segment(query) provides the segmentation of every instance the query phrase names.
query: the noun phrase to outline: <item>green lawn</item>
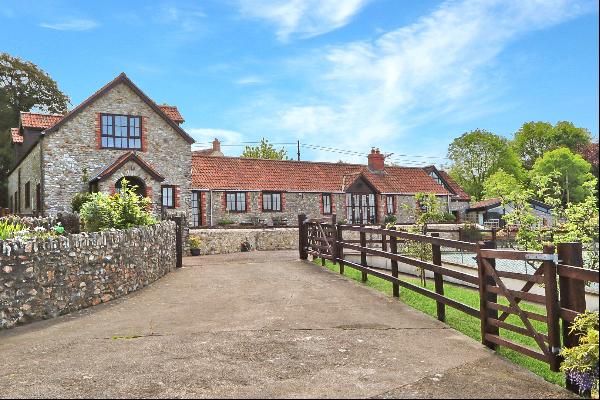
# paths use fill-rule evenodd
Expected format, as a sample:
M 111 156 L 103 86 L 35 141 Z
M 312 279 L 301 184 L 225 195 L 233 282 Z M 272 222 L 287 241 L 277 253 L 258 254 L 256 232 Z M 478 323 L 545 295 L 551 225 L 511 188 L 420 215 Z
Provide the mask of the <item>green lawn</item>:
M 548 364 L 503 347 L 499 347 L 498 354 L 531 371 L 548 381 L 564 387 L 566 382 L 563 374 L 550 371 Z M 446 306 L 446 323 L 451 327 L 478 341 L 481 341 L 480 326 L 480 320 L 448 306 Z M 435 301 L 410 290 L 400 287 L 400 301 L 437 319 L 436 305 Z M 448 297 L 473 307 L 479 310 L 479 295 L 477 291 L 444 282 L 444 294 Z M 514 342 L 528 346 L 539 351 L 539 348 L 533 339 L 504 329 L 500 329 L 501 336 Z M 392 284 L 382 279 L 369 275 L 366 285 L 391 296 L 392 292 Z M 535 305 L 520 303 L 522 309 L 544 315 L 547 313 L 544 308 Z M 344 275 L 357 281 L 361 282 L 361 272 L 346 266 Z M 547 333 L 547 324 L 537 321 L 531 320 L 532 324 L 537 331 Z M 523 327 L 522 321 L 516 315 L 510 315 L 506 320 L 506 322 Z M 339 273 L 339 266 L 326 260 L 326 268 Z M 414 284 L 420 284 L 420 280 L 416 278 L 401 276 L 401 279 Z M 429 281 L 426 285 L 428 289 L 433 290 L 433 282 Z M 320 265 L 320 260 L 316 259 L 314 263 Z M 505 300 L 499 303 L 508 304 Z

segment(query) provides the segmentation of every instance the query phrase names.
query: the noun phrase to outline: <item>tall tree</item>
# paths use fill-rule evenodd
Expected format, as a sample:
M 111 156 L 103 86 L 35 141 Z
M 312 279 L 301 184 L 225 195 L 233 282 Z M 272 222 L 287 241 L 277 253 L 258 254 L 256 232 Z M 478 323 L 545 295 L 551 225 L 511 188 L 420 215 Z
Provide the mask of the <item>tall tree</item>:
M 59 113 L 65 113 L 70 99 L 59 90 L 56 82 L 45 72 L 36 65 L 5 53 L 0 53 L 0 205 L 6 206 L 6 178 L 12 163 L 10 147 L 11 142 L 10 135 L 10 127 L 17 127 L 20 111 L 28 111 L 36 109 L 42 112 Z
M 541 188 L 545 187 L 551 189 L 552 195 L 564 205 L 571 203 L 577 203 L 584 200 L 587 194 L 584 184 L 594 180 L 594 176 L 591 172 L 591 165 L 580 156 L 563 147 L 548 152 L 536 161 L 531 171 L 531 179 L 534 184 Z M 555 186 L 559 190 L 552 190 Z
M 592 168 L 592 172 L 597 179 L 599 176 L 599 142 L 592 142 L 578 149 L 577 153 L 581 155 L 585 160 L 591 164 Z
M 566 121 L 560 121 L 555 124 L 552 133 L 552 140 L 554 148 L 565 147 L 569 149 L 575 153 L 578 149 L 587 145 L 591 142 L 591 134 L 586 128 L 576 127 L 572 122 Z
M 522 181 L 525 177 L 520 161 L 514 150 L 509 144 L 508 140 L 488 131 L 478 129 L 464 134 L 453 141 L 449 146 L 448 155 L 453 164 L 450 169 L 450 174 L 474 199 L 481 199 L 483 192 L 483 184 L 487 178 L 500 169 Z
M 483 199 L 499 198 L 503 203 L 505 203 L 514 196 L 515 192 L 522 192 L 524 188 L 521 182 L 511 174 L 506 173 L 503 169 L 500 169 L 493 174 L 484 182 Z
M 540 121 L 536 122 L 531 121 L 523 124 L 520 129 L 516 132 L 512 143 L 516 152 L 520 157 L 525 168 L 530 169 L 538 158 L 542 156 L 547 151 L 553 149 L 554 144 L 552 141 L 553 126 L 549 123 Z
M 587 129 L 575 126 L 572 122 L 566 121 L 559 121 L 554 126 L 547 122 L 537 121 L 537 122 L 525 122 L 515 134 L 512 144 L 522 161 L 523 165 L 526 169 L 531 169 L 536 160 L 541 157 L 548 151 L 563 147 L 569 148 L 572 152 L 577 152 L 591 143 L 591 137 L 590 133 Z
M 248 158 L 268 159 L 283 160 L 287 159 L 287 151 L 284 149 L 276 150 L 273 145 L 269 143 L 267 139 L 263 138 L 262 137 L 261 142 L 258 146 L 246 146 L 244 151 L 241 156 Z

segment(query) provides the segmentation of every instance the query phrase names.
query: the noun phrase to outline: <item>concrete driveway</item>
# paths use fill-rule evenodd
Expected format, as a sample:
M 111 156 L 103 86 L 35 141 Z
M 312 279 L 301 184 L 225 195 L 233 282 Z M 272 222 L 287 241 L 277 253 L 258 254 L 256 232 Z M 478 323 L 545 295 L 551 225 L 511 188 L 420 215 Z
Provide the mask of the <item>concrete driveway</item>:
M 470 338 L 399 302 L 320 267 L 298 261 L 296 252 L 255 252 L 248 253 L 188 258 L 180 269 L 139 292 L 115 301 L 53 320 L 39 322 L 0 333 L 0 397 L 379 397 L 403 397 L 542 398 L 571 396 L 567 392 L 498 357 Z

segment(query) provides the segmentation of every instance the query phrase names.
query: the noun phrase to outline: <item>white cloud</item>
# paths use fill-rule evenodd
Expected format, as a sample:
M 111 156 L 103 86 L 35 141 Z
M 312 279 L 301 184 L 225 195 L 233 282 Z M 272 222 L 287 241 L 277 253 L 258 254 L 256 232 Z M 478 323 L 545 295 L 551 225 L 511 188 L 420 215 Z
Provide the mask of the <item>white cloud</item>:
M 263 19 L 276 26 L 278 40 L 287 41 L 291 35 L 297 35 L 304 38 L 323 34 L 339 28 L 349 23 L 353 16 L 361 10 L 370 0 L 239 0 L 240 12 L 244 17 Z
M 357 142 L 385 148 L 416 127 L 445 118 L 460 121 L 507 107 L 499 100 L 507 81 L 499 73 L 498 56 L 511 42 L 528 31 L 539 30 L 568 20 L 597 8 L 593 1 L 545 0 L 464 0 L 446 2 L 414 23 L 383 34 L 374 39 L 327 47 L 307 56 L 315 65 L 309 71 L 322 70 L 319 76 L 310 75 L 305 78 L 314 90 L 297 101 L 272 101 L 270 110 L 254 110 L 254 114 L 271 115 L 261 120 L 264 126 L 258 128 L 279 132 L 283 130 L 307 140 L 326 140 L 337 147 L 356 149 Z M 443 153 L 447 143 L 437 142 L 438 149 L 410 149 L 411 153 Z M 293 71 L 298 78 L 302 71 Z
M 230 130 L 217 129 L 207 128 L 193 128 L 189 129 L 186 129 L 186 132 L 195 139 L 197 143 L 195 146 L 199 148 L 206 148 L 210 147 L 210 143 L 216 138 L 220 140 L 222 144 L 223 143 L 240 143 L 243 139 L 243 135 L 238 132 Z
M 93 29 L 99 26 L 99 23 L 95 21 L 87 19 L 71 19 L 67 20 L 53 23 L 45 22 L 40 23 L 40 26 L 45 28 L 62 31 L 84 31 Z
M 235 84 L 244 86 L 245 85 L 252 85 L 261 84 L 265 82 L 261 77 L 255 76 L 245 76 L 234 81 Z
M 207 16 L 204 12 L 196 8 L 182 8 L 171 5 L 164 5 L 158 9 L 154 18 L 156 22 L 166 24 L 177 26 L 179 31 L 183 33 L 189 33 L 194 32 L 203 27 L 203 19 Z

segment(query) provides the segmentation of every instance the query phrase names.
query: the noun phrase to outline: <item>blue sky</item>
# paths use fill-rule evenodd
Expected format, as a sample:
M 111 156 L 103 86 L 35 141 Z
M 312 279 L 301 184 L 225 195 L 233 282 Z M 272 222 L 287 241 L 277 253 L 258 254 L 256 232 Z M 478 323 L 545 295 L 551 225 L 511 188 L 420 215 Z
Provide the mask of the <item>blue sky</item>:
M 202 144 L 218 136 L 226 145 L 266 138 L 275 143 L 291 142 L 342 149 L 350 152 L 367 153 L 373 145 L 392 155 L 389 159 L 403 165 L 444 164 L 448 143 L 464 132 L 480 127 L 509 137 L 524 121 L 537 120 L 551 121 L 569 120 L 598 136 L 598 3 L 594 0 L 461 0 L 455 1 L 339 0 L 91 1 L 0 0 L 0 50 L 36 63 L 58 81 L 60 88 L 72 98 L 73 107 L 122 71 L 158 103 L 176 104 L 185 118 L 184 128 Z M 363 155 L 318 151 L 303 146 L 302 159 L 364 161 Z M 239 155 L 243 147 L 225 146 L 226 155 Z

